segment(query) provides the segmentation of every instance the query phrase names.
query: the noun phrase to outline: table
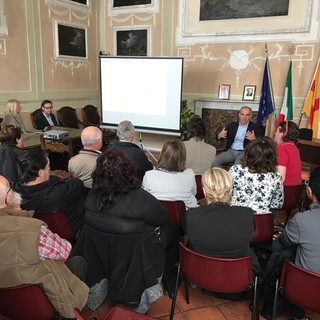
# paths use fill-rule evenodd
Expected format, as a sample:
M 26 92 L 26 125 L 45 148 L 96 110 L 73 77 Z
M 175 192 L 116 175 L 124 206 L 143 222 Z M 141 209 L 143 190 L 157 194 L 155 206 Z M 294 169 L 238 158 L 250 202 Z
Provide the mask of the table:
M 300 152 L 301 161 L 303 167 L 314 168 L 320 166 L 320 139 L 313 138 L 312 140 L 305 140 L 299 139 L 297 146 Z

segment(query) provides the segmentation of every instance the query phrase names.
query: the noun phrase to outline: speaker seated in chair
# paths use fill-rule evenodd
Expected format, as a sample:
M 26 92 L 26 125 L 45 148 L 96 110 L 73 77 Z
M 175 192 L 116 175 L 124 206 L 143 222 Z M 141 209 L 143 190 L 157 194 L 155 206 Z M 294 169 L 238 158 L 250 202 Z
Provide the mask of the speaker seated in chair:
M 43 100 L 41 104 L 40 109 L 37 109 L 31 113 L 30 114 L 32 124 L 34 128 L 39 130 L 43 130 L 47 127 L 59 126 L 58 125 L 58 123 L 56 119 L 54 114 L 52 112 L 53 107 L 52 102 L 53 101 L 47 100 Z

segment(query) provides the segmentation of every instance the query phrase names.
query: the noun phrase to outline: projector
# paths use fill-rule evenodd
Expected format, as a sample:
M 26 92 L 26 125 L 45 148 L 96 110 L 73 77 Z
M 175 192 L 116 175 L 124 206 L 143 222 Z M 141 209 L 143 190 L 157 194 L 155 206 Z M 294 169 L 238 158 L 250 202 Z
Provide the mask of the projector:
M 58 130 L 49 130 L 43 133 L 43 137 L 46 139 L 50 139 L 55 140 L 64 139 L 69 137 L 69 133 L 68 131 Z

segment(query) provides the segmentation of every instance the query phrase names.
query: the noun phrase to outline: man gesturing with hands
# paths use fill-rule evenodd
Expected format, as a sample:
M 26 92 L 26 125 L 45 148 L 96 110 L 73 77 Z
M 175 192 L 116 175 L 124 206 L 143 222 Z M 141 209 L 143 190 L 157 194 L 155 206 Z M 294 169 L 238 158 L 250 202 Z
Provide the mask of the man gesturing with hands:
M 212 167 L 222 167 L 222 165 L 226 163 L 230 163 L 239 164 L 241 159 L 243 155 L 243 152 L 248 143 L 261 135 L 260 129 L 257 125 L 250 121 L 252 116 L 252 112 L 251 108 L 247 106 L 243 106 L 240 110 L 238 115 L 239 117 L 239 121 L 230 123 L 225 129 L 225 127 L 219 132 L 217 136 L 217 140 L 227 139 L 227 143 L 225 151 L 216 156 L 212 164 Z

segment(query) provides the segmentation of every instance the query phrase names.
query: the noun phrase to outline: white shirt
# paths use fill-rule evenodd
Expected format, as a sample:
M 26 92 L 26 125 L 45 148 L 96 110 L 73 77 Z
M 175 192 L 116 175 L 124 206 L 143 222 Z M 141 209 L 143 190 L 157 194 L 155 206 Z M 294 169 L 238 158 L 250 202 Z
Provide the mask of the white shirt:
M 196 207 L 198 206 L 197 201 L 195 197 L 197 189 L 195 179 L 195 175 L 192 169 L 187 169 L 182 172 L 172 172 L 155 169 L 146 172 L 143 179 L 142 185 L 143 189 L 144 189 L 150 193 L 159 200 L 166 200 L 173 201 L 180 200 L 184 201 L 186 208 Z

